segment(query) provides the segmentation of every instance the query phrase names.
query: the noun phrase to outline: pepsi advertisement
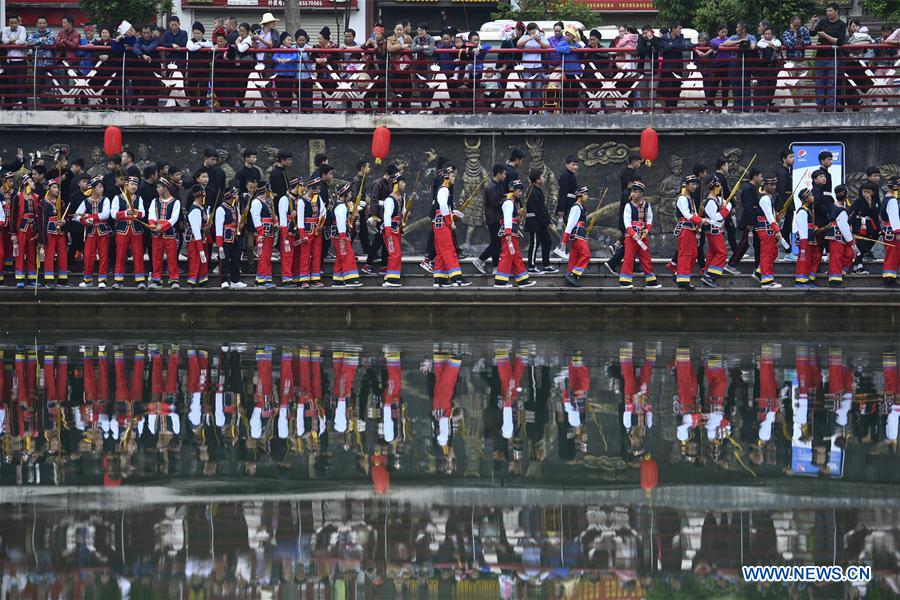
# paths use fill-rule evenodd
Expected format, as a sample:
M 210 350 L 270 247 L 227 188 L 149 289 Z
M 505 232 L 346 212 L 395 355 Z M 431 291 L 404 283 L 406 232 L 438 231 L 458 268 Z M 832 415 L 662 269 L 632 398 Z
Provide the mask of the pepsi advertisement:
M 792 185 L 795 206 L 797 202 L 797 194 L 804 189 L 812 189 L 811 174 L 820 168 L 818 157 L 821 152 L 826 151 L 831 152 L 833 156 L 833 162 L 829 169 L 833 187 L 844 183 L 845 148 L 842 142 L 821 142 L 801 143 L 795 142 L 790 145 L 790 149 L 794 152 L 795 158 L 793 169 Z

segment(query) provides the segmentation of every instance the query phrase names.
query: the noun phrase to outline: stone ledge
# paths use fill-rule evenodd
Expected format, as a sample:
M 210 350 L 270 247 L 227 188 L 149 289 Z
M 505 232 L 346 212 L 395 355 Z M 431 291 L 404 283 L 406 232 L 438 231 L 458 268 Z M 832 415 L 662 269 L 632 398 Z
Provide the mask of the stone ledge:
M 315 114 L 306 115 L 258 113 L 122 112 L 83 111 L 0 111 L 0 127 L 30 130 L 66 128 L 99 129 L 114 125 L 131 130 L 157 130 L 161 129 L 283 132 L 294 131 L 370 132 L 376 125 L 384 125 L 396 132 L 419 132 L 522 133 L 535 132 L 565 134 L 578 133 L 589 135 L 602 131 L 617 133 L 640 132 L 650 123 L 649 114 L 501 115 L 428 115 L 421 114 L 399 115 Z M 660 132 L 721 135 L 722 131 L 760 133 L 766 130 L 781 131 L 833 131 L 900 130 L 900 120 L 895 112 L 870 112 L 823 114 L 813 112 L 794 113 L 732 114 L 679 113 L 675 114 L 653 113 L 653 126 Z

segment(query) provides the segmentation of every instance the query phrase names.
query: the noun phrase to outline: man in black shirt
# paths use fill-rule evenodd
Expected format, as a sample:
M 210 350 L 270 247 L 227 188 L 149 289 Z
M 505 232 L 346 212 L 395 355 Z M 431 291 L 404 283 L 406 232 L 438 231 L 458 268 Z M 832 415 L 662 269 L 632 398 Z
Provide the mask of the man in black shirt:
M 262 171 L 256 166 L 257 162 L 257 151 L 253 148 L 248 148 L 243 151 L 242 156 L 244 163 L 242 167 L 238 169 L 235 175 L 235 179 L 237 182 L 237 186 L 240 194 L 245 194 L 247 191 L 247 180 L 251 175 L 255 175 L 257 182 L 262 176 Z
M 527 266 L 529 273 L 557 273 L 558 269 L 550 264 L 551 239 L 549 234 L 550 216 L 547 209 L 543 189 L 544 180 L 542 170 L 533 169 L 528 176 L 531 186 L 526 195 L 527 199 L 525 229 L 530 235 L 530 242 Z M 537 246 L 541 246 L 542 260 L 540 269 L 535 264 L 537 253 Z
M 107 173 L 103 175 L 102 183 L 105 197 L 111 202 L 118 192 L 118 188 L 116 184 L 116 177 L 121 168 L 121 156 L 118 154 L 111 154 L 107 160 Z
M 783 210 L 784 216 L 781 233 L 786 242 L 790 243 L 792 231 L 794 211 L 794 202 L 791 196 L 793 189 L 792 175 L 794 160 L 794 153 L 789 150 L 783 150 L 780 155 L 782 165 L 776 170 L 776 192 L 774 209 L 777 215 Z M 788 253 L 785 258 L 792 261 L 796 261 L 796 255 Z
M 640 155 L 636 154 L 630 154 L 627 159 L 626 167 L 624 168 L 619 177 L 620 183 L 620 192 L 623 192 L 630 188 L 631 183 L 634 181 L 634 177 L 637 173 L 642 161 Z
M 558 179 L 558 197 L 556 209 L 557 227 L 561 235 L 565 220 L 572 205 L 575 201 L 578 184 L 576 175 L 579 167 L 578 158 L 574 155 L 570 155 L 565 158 L 565 169 Z
M 860 187 L 859 196 L 853 203 L 849 211 L 849 220 L 853 233 L 867 239 L 857 239 L 857 244 L 860 254 L 855 257 L 853 265 L 853 273 L 860 274 L 868 274 L 863 265 L 863 259 L 874 260 L 871 251 L 879 234 L 879 226 L 878 228 L 880 206 L 877 199 L 879 194 L 878 185 L 866 180 Z
M 501 188 L 503 194 L 508 193 L 509 189 L 508 187 L 511 182 L 519 179 L 518 169 L 522 166 L 524 159 L 524 154 L 517 148 L 513 148 L 505 165 L 506 175 Z
M 630 200 L 631 194 L 631 186 L 636 182 L 642 182 L 641 175 L 633 174 L 628 185 L 622 189 L 620 197 L 617 222 L 617 226 L 622 235 L 622 239 L 616 242 L 614 246 L 610 247 L 611 257 L 604 265 L 609 272 L 613 275 L 618 276 L 621 264 L 624 257 L 624 240 L 626 233 L 626 228 L 624 224 L 624 209 Z M 638 272 L 640 272 L 640 265 L 637 263 Z
M 720 185 L 723 198 L 728 198 L 731 192 L 731 187 L 728 180 L 729 164 L 726 158 L 720 157 L 716 159 L 715 168 L 715 172 L 713 175 Z M 733 216 L 729 216 L 724 221 L 726 236 L 732 254 L 736 251 L 737 245 L 735 225 Z M 731 274 L 738 274 L 737 270 L 726 263 L 724 270 Z
M 203 168 L 204 166 L 209 176 L 209 181 L 206 187 L 206 194 L 207 202 L 211 208 L 216 207 L 221 200 L 221 196 L 224 191 L 226 184 L 226 176 L 224 170 L 218 165 L 219 159 L 218 151 L 214 148 L 208 146 L 204 151 Z M 196 174 L 193 179 L 196 181 Z M 170 171 L 174 170 L 170 168 Z
M 287 193 L 289 179 L 292 177 L 288 171 L 292 166 L 293 162 L 292 153 L 288 150 L 280 149 L 277 154 L 277 163 L 273 168 L 270 174 L 269 185 L 276 202 Z
M 392 163 L 387 166 L 382 177 L 375 180 L 370 187 L 370 197 L 367 206 L 367 219 L 365 224 L 359 226 L 368 226 L 370 220 L 381 220 L 383 201 L 391 192 L 390 180 L 399 170 L 396 165 Z M 374 266 L 380 252 L 381 256 L 382 268 L 386 270 L 387 261 L 383 239 L 380 233 L 380 226 L 373 221 L 375 231 L 370 244 L 370 248 L 365 264 L 359 270 L 365 274 L 378 274 L 378 269 Z
M 826 178 L 826 182 L 823 189 L 828 193 L 833 193 L 833 184 L 830 169 L 833 163 L 833 154 L 828 150 L 820 152 L 818 159 L 820 165 L 819 169 L 825 173 Z
M 155 164 L 144 168 L 142 175 L 144 176 L 139 183 L 137 192 L 137 196 L 141 199 L 141 203 L 144 208 L 145 214 L 148 214 L 151 206 L 156 200 L 158 196 L 157 187 L 158 173 Z M 152 238 L 149 228 L 143 227 L 143 236 L 144 248 L 149 250 L 151 248 Z
M 134 153 L 129 150 L 123 150 L 121 157 L 121 168 L 128 177 L 141 177 L 141 170 L 136 166 Z
M 759 264 L 759 257 L 760 251 L 759 242 L 755 230 L 759 196 L 759 188 L 763 178 L 760 170 L 754 168 L 750 170 L 748 182 L 744 183 L 739 194 L 741 210 L 740 219 L 738 225 L 738 230 L 743 231 L 743 237 L 728 262 L 728 266 L 735 270 L 752 242 L 754 250 L 754 276 L 756 276 L 755 271 Z
M 498 266 L 501 248 L 499 232 L 501 220 L 501 206 L 506 192 L 504 191 L 507 187 L 507 175 L 510 171 L 510 161 L 505 165 L 497 164 L 493 166 L 491 179 L 485 187 L 483 194 L 484 206 L 483 204 L 485 222 L 489 237 L 489 244 L 472 264 L 481 274 L 487 274 L 486 261 L 490 257 L 494 269 Z
M 815 63 L 816 103 L 819 111 L 828 110 L 834 111 L 836 107 L 837 88 L 836 83 L 838 72 L 837 56 L 832 49 L 826 47 L 816 51 Z M 813 43 L 825 46 L 840 46 L 845 43 L 847 27 L 845 22 L 839 19 L 839 7 L 835 2 L 826 7 L 826 18 L 818 20 L 810 34 L 813 39 Z

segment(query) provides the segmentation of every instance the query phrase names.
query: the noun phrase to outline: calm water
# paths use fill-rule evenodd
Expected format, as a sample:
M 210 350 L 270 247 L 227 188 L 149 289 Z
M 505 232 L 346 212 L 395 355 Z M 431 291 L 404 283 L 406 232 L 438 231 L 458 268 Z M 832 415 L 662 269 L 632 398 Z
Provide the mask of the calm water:
M 537 598 L 746 597 L 893 597 L 900 589 L 900 510 L 897 442 L 899 412 L 896 338 L 795 340 L 754 337 L 577 337 L 445 336 L 424 332 L 417 336 L 287 337 L 282 341 L 243 339 L 181 339 L 171 335 L 128 339 L 2 340 L 0 380 L 0 597 L 370 598 L 383 597 Z M 876 573 L 869 585 L 759 586 L 742 583 L 741 564 L 871 565 Z

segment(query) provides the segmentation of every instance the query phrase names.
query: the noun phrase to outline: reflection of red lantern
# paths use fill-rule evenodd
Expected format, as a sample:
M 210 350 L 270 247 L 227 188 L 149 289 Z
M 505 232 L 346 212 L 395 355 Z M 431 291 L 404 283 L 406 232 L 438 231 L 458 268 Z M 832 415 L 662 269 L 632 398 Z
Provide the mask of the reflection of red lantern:
M 651 126 L 643 130 L 641 134 L 640 147 L 640 154 L 642 159 L 646 162 L 647 166 L 650 166 L 652 162 L 656 160 L 658 156 L 659 146 L 658 134 Z
M 376 454 L 372 459 L 372 467 L 370 473 L 374 488 L 377 494 L 386 494 L 390 486 L 390 476 L 386 466 L 387 460 L 387 456 L 380 454 Z
M 647 495 L 658 485 L 658 465 L 655 459 L 648 455 L 640 462 L 640 485 Z
M 390 130 L 384 126 L 379 126 L 374 129 L 371 150 L 372 154 L 375 158 L 375 162 L 380 165 L 383 159 L 384 159 L 388 156 L 390 148 Z
M 110 126 L 105 129 L 104 136 L 104 150 L 107 157 L 116 154 L 121 154 L 122 148 L 122 132 L 120 128 L 115 126 Z

